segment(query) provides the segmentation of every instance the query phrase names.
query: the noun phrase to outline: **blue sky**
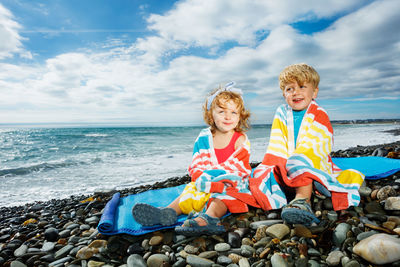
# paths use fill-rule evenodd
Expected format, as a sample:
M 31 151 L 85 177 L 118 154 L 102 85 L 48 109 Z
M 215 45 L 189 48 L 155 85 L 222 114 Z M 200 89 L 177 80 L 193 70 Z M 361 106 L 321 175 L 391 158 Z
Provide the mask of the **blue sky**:
M 374 1 L 357 0 L 347 1 L 312 1 L 190 0 L 186 1 L 92 0 L 54 0 L 50 1 L 0 0 L 0 124 L 20 123 L 90 123 L 136 125 L 202 125 L 201 106 L 208 92 L 219 85 L 234 80 L 237 87 L 243 89 L 246 105 L 252 113 L 252 123 L 271 123 L 276 107 L 284 101 L 278 85 L 278 73 L 287 65 L 304 62 L 314 66 L 321 76 L 320 89 L 317 102 L 326 109 L 332 120 L 400 118 L 400 6 L 396 0 Z

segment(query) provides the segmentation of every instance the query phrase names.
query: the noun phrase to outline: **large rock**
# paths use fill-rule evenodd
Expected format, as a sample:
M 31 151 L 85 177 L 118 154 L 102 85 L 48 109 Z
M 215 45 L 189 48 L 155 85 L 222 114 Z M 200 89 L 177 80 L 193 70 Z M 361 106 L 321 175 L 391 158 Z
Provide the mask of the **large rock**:
M 353 252 L 362 257 L 369 262 L 378 265 L 391 263 L 400 260 L 400 239 L 391 235 L 385 234 L 375 234 L 361 241 L 354 246 Z

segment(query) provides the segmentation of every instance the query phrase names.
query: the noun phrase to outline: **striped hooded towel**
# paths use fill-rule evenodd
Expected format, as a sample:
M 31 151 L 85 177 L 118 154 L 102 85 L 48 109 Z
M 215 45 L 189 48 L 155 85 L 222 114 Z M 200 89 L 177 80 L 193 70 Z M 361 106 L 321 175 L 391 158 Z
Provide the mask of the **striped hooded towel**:
M 319 106 L 315 101 L 312 101 L 309 106 L 303 118 L 299 131 L 296 144 L 294 138 L 293 110 L 287 104 L 281 105 L 277 110 L 273 122 L 271 130 L 271 135 L 267 151 L 262 162 L 255 171 L 255 176 L 263 176 L 274 165 L 274 175 L 280 184 L 284 184 L 291 187 L 298 187 L 308 185 L 313 180 L 317 181 L 326 187 L 332 193 L 332 201 L 334 210 L 340 210 L 348 208 L 350 206 L 357 206 L 361 200 L 358 191 L 364 179 L 364 175 L 358 171 L 353 169 L 343 170 L 339 169 L 332 161 L 330 154 L 333 144 L 333 130 L 326 111 Z
M 246 140 L 225 162 L 218 163 L 213 146 L 213 137 L 209 128 L 202 130 L 196 140 L 193 151 L 192 161 L 188 169 L 192 182 L 188 184 L 181 195 L 179 206 L 184 213 L 188 213 L 192 210 L 201 211 L 208 199 L 216 198 L 222 200 L 230 212 L 235 213 L 248 212 L 248 205 L 260 207 L 259 203 L 250 190 L 249 179 L 251 172 L 251 168 L 249 163 L 250 153 L 250 142 L 245 134 Z M 264 195 L 259 192 L 257 195 Z

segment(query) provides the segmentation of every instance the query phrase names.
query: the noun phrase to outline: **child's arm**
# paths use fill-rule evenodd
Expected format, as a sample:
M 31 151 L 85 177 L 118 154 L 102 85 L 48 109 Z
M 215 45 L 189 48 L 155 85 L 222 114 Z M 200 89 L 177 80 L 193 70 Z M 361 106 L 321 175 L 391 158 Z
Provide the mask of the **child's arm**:
M 240 146 L 242 146 L 246 139 L 245 135 L 242 134 L 236 141 L 235 143 L 235 147 L 234 147 L 236 151 Z

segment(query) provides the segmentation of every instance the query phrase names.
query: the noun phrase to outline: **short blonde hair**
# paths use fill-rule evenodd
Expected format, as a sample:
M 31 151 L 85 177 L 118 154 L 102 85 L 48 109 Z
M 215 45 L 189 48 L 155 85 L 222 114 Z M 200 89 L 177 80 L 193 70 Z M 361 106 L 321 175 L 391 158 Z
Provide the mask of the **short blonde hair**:
M 208 101 L 208 97 L 203 106 L 203 117 L 205 122 L 211 127 L 211 130 L 214 134 L 216 127 L 212 114 L 214 108 L 218 106 L 224 109 L 226 101 L 233 101 L 237 105 L 239 114 L 239 120 L 238 124 L 234 130 L 238 132 L 244 132 L 250 129 L 249 119 L 250 117 L 250 112 L 245 108 L 243 99 L 242 99 L 241 95 L 231 91 L 221 91 L 212 101 L 211 106 L 209 110 L 207 109 Z M 210 95 L 212 95 L 216 92 L 222 88 L 221 85 L 220 87 L 212 91 Z
M 280 73 L 279 78 L 279 85 L 282 91 L 283 89 L 284 91 L 285 86 L 290 83 L 295 81 L 301 86 L 305 84 L 307 82 L 312 84 L 314 88 L 314 89 L 318 87 L 320 79 L 320 77 L 316 70 L 312 67 L 304 63 L 299 63 L 301 64 L 296 64 L 290 65 L 284 68 L 284 70 Z

